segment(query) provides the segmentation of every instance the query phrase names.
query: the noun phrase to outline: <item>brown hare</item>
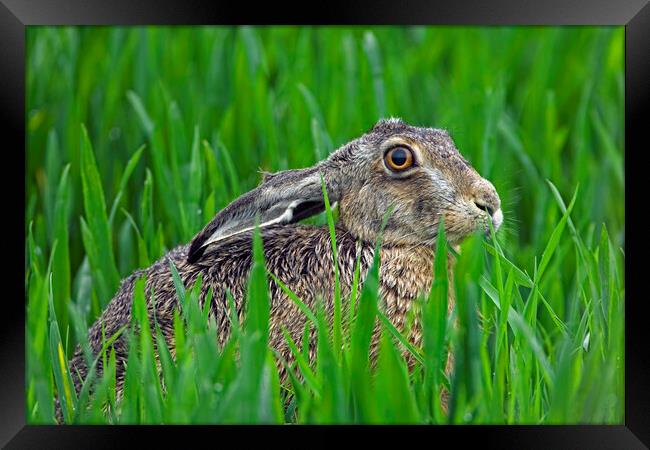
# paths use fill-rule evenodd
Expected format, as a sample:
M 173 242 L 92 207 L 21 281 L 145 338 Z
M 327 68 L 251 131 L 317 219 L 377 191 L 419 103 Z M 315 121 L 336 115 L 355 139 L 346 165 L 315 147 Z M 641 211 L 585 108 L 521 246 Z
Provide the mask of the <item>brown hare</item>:
M 339 203 L 339 218 L 336 229 L 342 298 L 345 303 L 353 282 L 354 267 L 359 251 L 362 283 L 373 259 L 374 248 L 387 208 L 393 207 L 383 233 L 380 251 L 381 265 L 379 285 L 385 314 L 399 330 L 403 329 L 407 312 L 419 295 L 428 291 L 432 282 L 432 267 L 439 221 L 443 218 L 447 237 L 452 246 L 477 229 L 489 229 L 489 220 L 497 230 L 503 221 L 499 197 L 493 185 L 485 179 L 461 156 L 448 133 L 440 129 L 413 127 L 398 119 L 380 120 L 369 132 L 337 149 L 326 159 L 309 168 L 291 170 L 266 175 L 258 187 L 244 194 L 219 212 L 189 244 L 176 247 L 150 267 L 136 272 L 126 279 L 106 309 L 89 330 L 91 350 L 97 355 L 102 345 L 102 328 L 108 337 L 130 321 L 134 283 L 137 278 L 146 275 L 146 293 L 154 292 L 154 299 L 148 298 L 150 319 L 156 319 L 174 356 L 173 313 L 178 304 L 168 259 L 174 263 L 186 287 L 191 287 L 201 273 L 203 281 L 202 303 L 208 288 L 214 289 L 209 311 L 216 318 L 221 344 L 228 338 L 230 325 L 227 313 L 226 289 L 232 293 L 238 313 L 242 313 L 248 274 L 252 263 L 251 236 L 258 216 L 268 269 L 313 309 L 317 298 L 325 299 L 325 311 L 332 316 L 334 275 L 328 226 L 308 226 L 297 222 L 324 210 L 321 179 L 325 184 L 330 201 Z M 307 318 L 271 278 L 269 288 L 271 301 L 269 345 L 290 362 L 293 358 L 280 328 L 284 324 L 296 343 L 300 341 Z M 70 364 L 75 387 L 79 391 L 88 370 L 82 351 L 78 347 Z M 121 392 L 128 344 L 124 336 L 113 342 L 117 359 L 117 390 Z M 417 345 L 421 335 L 416 320 L 409 338 Z M 371 350 L 377 350 L 376 327 Z

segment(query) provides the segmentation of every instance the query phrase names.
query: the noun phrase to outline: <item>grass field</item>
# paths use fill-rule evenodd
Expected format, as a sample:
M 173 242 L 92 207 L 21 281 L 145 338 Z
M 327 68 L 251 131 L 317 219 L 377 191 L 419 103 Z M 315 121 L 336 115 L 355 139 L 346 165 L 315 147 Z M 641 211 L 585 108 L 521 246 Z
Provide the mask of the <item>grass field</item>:
M 26 346 L 26 419 L 29 424 L 54 422 L 54 395 L 59 392 L 67 423 L 624 423 L 624 92 L 622 27 L 509 28 L 399 27 L 124 28 L 102 27 L 61 28 L 27 27 L 27 129 L 25 231 Z M 496 186 L 503 203 L 505 224 L 495 240 L 473 235 L 462 246 L 455 272 L 457 329 L 444 316 L 447 281 L 443 265 L 436 265 L 437 281 L 424 304 L 425 342 L 414 371 L 408 374 L 397 343 L 401 337 L 385 328 L 377 370 L 368 370 L 366 333 L 376 314 L 376 287 L 372 275 L 362 289 L 353 323 L 343 351 L 335 351 L 330 330 L 320 312 L 313 311 L 313 325 L 319 332 L 317 365 L 296 365 L 291 385 L 279 386 L 270 349 L 265 344 L 268 310 L 263 263 L 258 251 L 248 306 L 257 320 L 247 320 L 224 348 L 217 348 L 214 329 L 196 306 L 196 290 L 178 290 L 185 307 L 178 319 L 176 361 L 161 351 L 164 390 L 156 373 L 148 327 L 132 339 L 123 401 L 115 397 L 114 353 L 102 353 L 107 370 L 90 395 L 72 390 L 67 362 L 78 342 L 85 343 L 87 329 L 115 293 L 122 278 L 160 258 L 168 249 L 190 240 L 218 210 L 260 181 L 259 169 L 274 171 L 309 166 L 387 116 L 398 116 L 411 124 L 447 128 L 466 159 Z M 448 343 L 454 350 L 457 366 L 450 380 L 440 375 L 441 353 Z M 146 322 L 142 285 L 134 298 L 134 322 Z M 449 415 L 442 414 L 437 393 L 444 384 L 451 391 Z M 326 225 L 326 213 L 310 221 Z M 240 363 L 232 355 L 240 348 Z

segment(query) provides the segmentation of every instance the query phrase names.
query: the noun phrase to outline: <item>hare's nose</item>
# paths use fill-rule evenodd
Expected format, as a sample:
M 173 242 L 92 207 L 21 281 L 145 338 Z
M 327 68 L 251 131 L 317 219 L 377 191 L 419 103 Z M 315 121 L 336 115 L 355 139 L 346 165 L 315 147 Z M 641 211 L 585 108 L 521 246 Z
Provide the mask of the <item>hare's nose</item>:
M 482 200 L 474 199 L 474 202 L 475 206 L 482 210 L 487 212 L 490 216 L 494 215 L 495 210 L 494 206 L 492 206 L 488 204 Z
M 503 215 L 500 206 L 500 199 L 494 187 L 488 182 L 482 184 L 473 197 L 474 205 L 479 209 L 488 213 L 492 219 L 495 230 L 499 228 L 503 220 Z
M 495 188 L 487 181 L 480 184 L 478 189 L 474 192 L 473 201 L 476 207 L 486 212 L 492 217 L 500 208 L 500 200 Z
M 480 201 L 474 200 L 474 203 L 476 207 L 488 213 L 492 219 L 493 226 L 495 231 L 498 230 L 503 221 L 503 215 L 500 207 L 492 205 L 487 204 Z

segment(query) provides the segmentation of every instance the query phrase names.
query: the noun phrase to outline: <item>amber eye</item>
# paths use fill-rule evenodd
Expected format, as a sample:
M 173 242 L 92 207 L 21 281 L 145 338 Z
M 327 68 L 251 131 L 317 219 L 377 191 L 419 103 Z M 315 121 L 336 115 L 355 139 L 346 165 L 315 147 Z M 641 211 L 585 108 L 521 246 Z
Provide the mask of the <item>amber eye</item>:
M 411 150 L 405 147 L 395 147 L 387 152 L 384 158 L 387 166 L 392 170 L 396 171 L 400 171 L 408 168 L 413 165 L 413 155 Z

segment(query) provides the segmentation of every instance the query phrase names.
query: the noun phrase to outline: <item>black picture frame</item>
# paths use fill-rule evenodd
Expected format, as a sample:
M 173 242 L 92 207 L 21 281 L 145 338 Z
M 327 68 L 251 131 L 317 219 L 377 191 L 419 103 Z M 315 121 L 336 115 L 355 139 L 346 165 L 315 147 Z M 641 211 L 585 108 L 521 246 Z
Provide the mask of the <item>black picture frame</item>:
M 389 2 L 384 0 L 357 2 L 353 5 L 324 2 L 282 7 L 274 2 L 236 5 L 205 1 L 176 2 L 167 0 L 126 1 L 72 0 L 0 0 L 0 122 L 6 129 L 1 140 L 5 161 L 2 179 L 4 193 L 3 242 L 15 245 L 15 254 L 24 253 L 24 215 L 25 197 L 15 194 L 21 173 L 8 162 L 13 155 L 25 165 L 25 28 L 30 25 L 224 24 L 229 23 L 264 24 L 374 24 L 523 25 L 625 25 L 625 169 L 628 174 L 625 201 L 633 207 L 626 211 L 626 284 L 625 425 L 518 426 L 356 427 L 271 427 L 169 426 L 34 426 L 25 424 L 25 306 L 24 274 L 19 264 L 6 264 L 4 285 L 12 288 L 2 301 L 0 333 L 0 444 L 9 448 L 122 447 L 142 438 L 151 447 L 171 442 L 173 433 L 194 447 L 204 442 L 213 447 L 233 433 L 239 446 L 260 438 L 262 433 L 276 434 L 279 439 L 265 441 L 296 445 L 315 443 L 305 433 L 317 433 L 335 443 L 338 432 L 364 432 L 366 437 L 384 441 L 393 435 L 402 442 L 406 435 L 410 443 L 421 438 L 437 445 L 441 438 L 460 446 L 469 439 L 477 440 L 481 448 L 646 448 L 650 443 L 650 375 L 647 346 L 649 339 L 643 290 L 644 254 L 648 250 L 643 234 L 643 209 L 644 201 L 642 152 L 648 148 L 645 132 L 650 91 L 650 7 L 647 0 L 546 1 L 518 0 L 483 1 L 477 0 Z M 286 442 L 289 433 L 303 434 Z M 9 263 L 14 255 L 3 258 Z

